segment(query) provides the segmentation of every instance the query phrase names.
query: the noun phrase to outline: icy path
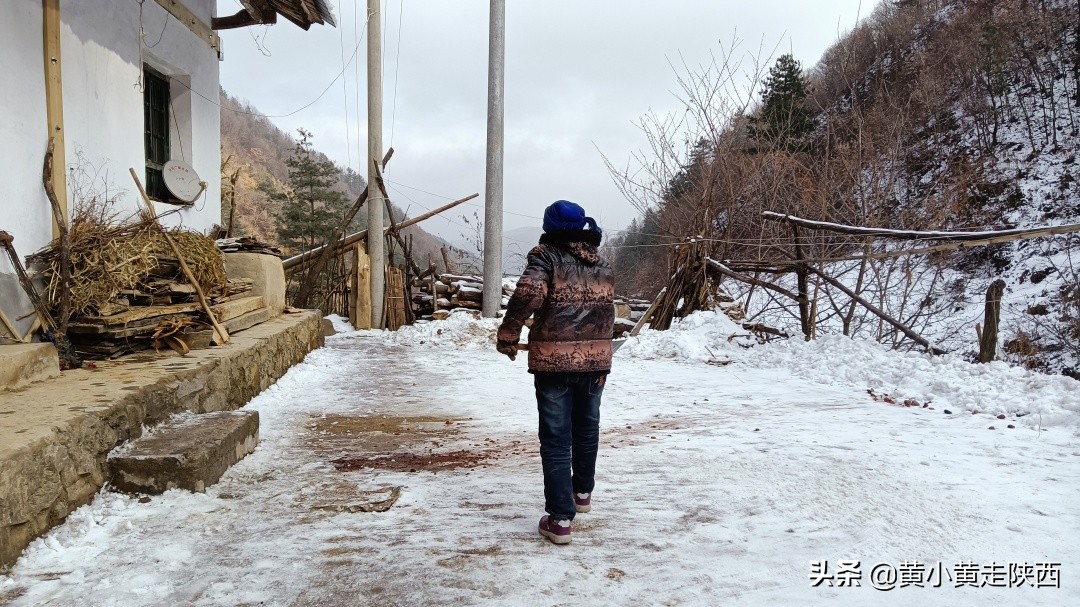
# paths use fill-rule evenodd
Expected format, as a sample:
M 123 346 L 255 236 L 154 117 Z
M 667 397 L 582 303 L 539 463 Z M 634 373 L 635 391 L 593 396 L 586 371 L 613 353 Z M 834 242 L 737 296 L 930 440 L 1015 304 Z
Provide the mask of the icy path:
M 261 413 L 262 445 L 203 496 L 172 492 L 146 502 L 106 492 L 28 550 L 9 577 L 0 576 L 0 604 L 21 605 L 623 605 L 932 604 L 965 605 L 1080 604 L 1080 446 L 1072 427 L 989 429 L 989 416 L 951 415 L 872 402 L 862 387 L 811 387 L 782 370 L 621 358 L 609 382 L 602 410 L 602 443 L 593 513 L 578 516 L 571 546 L 552 546 L 534 530 L 542 509 L 542 486 L 535 434 L 535 407 L 525 364 L 473 346 L 391 345 L 376 337 L 357 334 L 336 337 L 249 405 Z M 947 578 L 941 587 L 874 590 L 866 579 L 873 563 L 921 563 L 1061 562 L 1061 588 L 955 588 Z M 862 588 L 810 588 L 810 560 L 861 559 Z M 432 452 L 452 455 L 444 468 L 378 460 L 379 456 Z M 377 467 L 342 473 L 330 463 L 339 457 L 374 458 Z M 400 499 L 386 512 L 339 512 L 382 501 L 400 486 Z M 481 459 L 479 467 L 455 467 L 463 451 Z

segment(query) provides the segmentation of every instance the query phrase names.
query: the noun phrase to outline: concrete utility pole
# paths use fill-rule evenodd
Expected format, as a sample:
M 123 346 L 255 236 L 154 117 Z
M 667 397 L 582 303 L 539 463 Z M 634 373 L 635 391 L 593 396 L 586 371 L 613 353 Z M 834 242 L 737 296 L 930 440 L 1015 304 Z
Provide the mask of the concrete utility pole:
M 376 236 L 368 238 L 367 245 L 371 268 L 370 287 L 371 327 L 375 329 L 382 328 L 384 308 L 385 272 L 386 265 L 383 232 L 383 214 L 384 204 L 382 194 L 378 189 L 373 162 L 381 162 L 383 156 L 382 145 L 382 52 L 380 0 L 368 0 L 367 49 L 368 121 L 368 157 L 367 176 L 368 233 Z
M 505 0 L 490 0 L 488 113 L 487 118 L 487 155 L 485 201 L 484 258 L 484 286 L 482 311 L 483 317 L 496 317 L 501 307 L 502 289 L 503 193 L 503 147 L 505 27 Z

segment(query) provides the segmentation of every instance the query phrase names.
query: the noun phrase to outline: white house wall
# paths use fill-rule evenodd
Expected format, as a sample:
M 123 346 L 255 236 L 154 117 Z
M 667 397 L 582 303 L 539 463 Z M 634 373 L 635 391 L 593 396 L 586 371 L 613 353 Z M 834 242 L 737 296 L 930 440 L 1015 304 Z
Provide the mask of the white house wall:
M 209 188 L 196 204 L 166 218 L 164 222 L 204 232 L 220 220 L 220 111 L 216 103 L 219 87 L 219 67 L 216 52 L 152 0 L 145 1 L 142 8 L 142 27 L 144 44 L 140 44 L 140 12 L 137 0 L 65 0 L 61 1 L 65 131 L 68 166 L 108 178 L 109 193 L 118 192 L 117 210 L 136 211 L 141 204 L 127 168 L 134 167 L 142 180 L 145 169 L 143 93 L 140 86 L 143 62 L 172 78 L 173 113 L 171 156 L 191 164 Z M 213 14 L 214 0 L 185 0 L 185 5 L 208 24 Z M 185 85 L 213 101 L 190 93 Z
M 68 172 L 68 205 L 73 210 L 80 199 L 93 195 L 115 199 L 114 210 L 124 216 L 138 210 L 141 203 L 127 169 L 134 167 L 142 180 L 145 174 L 143 97 L 139 82 L 144 62 L 173 79 L 173 92 L 172 158 L 187 161 L 208 185 L 207 192 L 193 205 L 165 218 L 167 225 L 181 225 L 204 233 L 220 219 L 220 118 L 218 105 L 219 71 L 217 52 L 152 0 L 143 2 L 141 20 L 145 44 L 140 44 L 140 6 L 137 0 L 61 0 L 61 43 L 65 147 Z M 5 82 L 0 88 L 0 226 L 15 237 L 15 246 L 23 257 L 47 245 L 52 237 L 51 210 L 42 186 L 42 161 L 47 141 L 43 46 L 42 0 L 1 0 L 0 5 L 0 60 Z M 10 316 L 27 312 L 28 304 L 20 295 L 7 255 L 0 255 L 0 308 Z M 207 24 L 214 14 L 215 0 L 183 0 L 184 5 Z M 157 204 L 159 211 L 175 207 Z M 202 95 L 189 93 L 183 83 Z
M 204 232 L 220 220 L 220 114 L 216 103 L 219 87 L 219 67 L 216 52 L 152 0 L 144 2 L 142 22 L 148 43 L 140 58 L 139 5 L 136 0 L 62 0 L 61 5 L 61 42 L 66 160 L 68 166 L 69 206 L 74 208 L 78 197 L 88 194 L 105 194 L 116 199 L 116 210 L 122 213 L 138 210 L 139 198 L 127 170 L 133 166 L 142 179 L 145 165 L 143 101 L 139 83 L 143 61 L 169 76 L 175 76 L 173 109 L 180 123 L 173 126 L 172 158 L 186 160 L 208 184 L 208 191 L 196 204 L 168 217 L 165 222 Z M 51 211 L 41 184 L 41 163 L 47 143 L 41 0 L 4 0 L 0 5 L 0 61 L 4 67 L 6 84 L 0 90 L 0 169 L 5 177 L 0 184 L 0 228 L 13 233 L 20 252 L 31 253 L 51 240 Z M 185 4 L 207 24 L 213 15 L 214 0 L 186 0 Z M 215 102 L 190 93 L 181 82 Z M 6 261 L 0 261 L 0 272 L 12 271 Z M 97 182 L 90 185 L 91 178 L 80 174 L 97 175 Z
M 9 231 L 15 238 L 15 247 L 21 252 L 30 253 L 45 245 L 51 238 L 51 210 L 42 185 L 42 162 L 47 143 L 47 132 L 42 31 L 42 4 L 40 0 L 4 0 L 0 13 L 0 63 L 3 67 L 5 82 L 0 88 L 0 172 L 0 230 Z M 13 270 L 6 255 L 0 254 L 0 274 L 12 274 Z

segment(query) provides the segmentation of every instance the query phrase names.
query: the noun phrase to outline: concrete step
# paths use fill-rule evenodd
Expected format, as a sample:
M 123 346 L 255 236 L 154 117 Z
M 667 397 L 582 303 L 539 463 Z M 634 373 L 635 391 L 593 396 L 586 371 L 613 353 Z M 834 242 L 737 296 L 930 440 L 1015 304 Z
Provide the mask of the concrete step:
M 116 449 L 107 457 L 112 485 L 118 490 L 131 493 L 159 494 L 169 489 L 180 488 L 200 493 L 218 481 L 227 469 L 254 450 L 258 442 L 259 418 L 257 412 L 244 410 L 198 414 L 180 414 L 157 426 L 148 434 Z
M 32 343 L 30 344 L 13 344 L 0 346 L 0 392 L 19 389 L 27 386 L 32 383 L 60 376 L 60 371 L 57 351 L 51 343 Z

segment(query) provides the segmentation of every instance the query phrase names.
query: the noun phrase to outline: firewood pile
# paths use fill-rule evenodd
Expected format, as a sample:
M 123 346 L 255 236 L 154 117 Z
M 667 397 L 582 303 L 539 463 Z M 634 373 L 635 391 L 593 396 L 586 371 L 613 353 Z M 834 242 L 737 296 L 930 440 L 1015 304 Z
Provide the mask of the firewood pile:
M 249 236 L 241 236 L 243 237 L 217 239 L 215 243 L 219 250 L 224 253 L 237 252 L 247 252 L 274 255 L 282 258 L 283 254 L 279 247 L 263 242 Z
M 675 270 L 670 280 L 657 296 L 655 304 L 647 313 L 646 321 L 649 327 L 656 330 L 667 330 L 676 318 L 683 318 L 698 310 L 720 309 L 734 322 L 755 336 L 758 341 L 766 342 L 776 338 L 787 338 L 788 334 L 781 329 L 748 321 L 743 306 L 721 287 L 722 275 L 718 275 L 715 267 L 706 262 L 709 258 L 701 253 L 701 243 L 697 242 L 676 249 Z
M 423 320 L 442 320 L 448 318 L 452 311 L 458 309 L 481 310 L 483 295 L 483 280 L 482 276 L 451 274 L 432 274 L 414 279 L 411 284 L 412 302 L 416 309 L 417 318 Z M 652 303 L 648 300 L 620 297 L 615 300 L 616 315 L 614 336 L 618 337 L 628 333 L 649 309 Z M 513 279 L 507 279 L 502 286 L 502 300 L 501 305 L 504 309 L 514 291 Z
M 615 300 L 616 315 L 614 329 L 614 337 L 618 338 L 629 333 L 649 309 L 651 305 L 650 301 L 642 299 L 636 299 L 617 296 Z
M 482 310 L 483 290 L 483 277 L 474 275 L 432 274 L 426 277 L 414 279 L 412 283 L 412 301 L 416 308 L 416 318 L 441 320 L 447 318 L 452 310 L 462 308 L 473 310 Z M 502 289 L 502 307 L 506 305 L 514 288 L 505 283 Z
M 68 289 L 72 312 L 66 334 L 78 353 L 88 358 L 110 358 L 149 348 L 171 348 L 182 353 L 208 345 L 212 334 L 208 317 L 197 297 L 197 287 L 186 279 L 179 260 L 151 219 L 139 216 L 117 224 L 103 214 L 84 213 L 75 215 L 71 227 L 71 276 Z M 207 298 L 216 320 L 231 332 L 241 330 L 268 319 L 270 315 L 261 296 L 252 296 L 252 279 L 226 279 L 223 254 L 209 237 L 184 230 L 170 230 L 169 235 L 177 244 L 192 275 Z M 54 308 L 61 290 L 59 264 L 61 247 L 55 242 L 29 258 L 45 281 L 45 297 Z

